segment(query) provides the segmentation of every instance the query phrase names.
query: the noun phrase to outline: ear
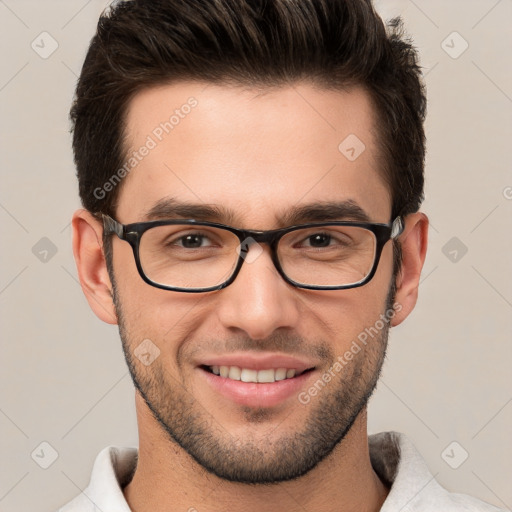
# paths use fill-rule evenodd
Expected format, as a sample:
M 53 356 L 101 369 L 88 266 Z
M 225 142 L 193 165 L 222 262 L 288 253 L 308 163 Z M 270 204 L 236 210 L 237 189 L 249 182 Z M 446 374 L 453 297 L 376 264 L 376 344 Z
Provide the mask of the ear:
M 110 324 L 117 324 L 117 318 L 113 302 L 112 285 L 108 273 L 102 244 L 103 225 L 91 213 L 82 209 L 75 212 L 72 219 L 73 241 L 73 251 L 81 287 L 92 310 L 103 321 Z
M 401 268 L 396 278 L 396 285 L 397 289 L 395 298 L 395 302 L 402 307 L 396 309 L 397 312 L 391 321 L 391 326 L 397 326 L 409 315 L 414 308 L 417 301 L 419 283 L 422 270 L 426 255 L 428 236 L 428 229 L 429 221 L 425 214 L 419 212 L 408 215 L 405 219 L 405 228 L 399 238 L 402 250 L 402 263 Z

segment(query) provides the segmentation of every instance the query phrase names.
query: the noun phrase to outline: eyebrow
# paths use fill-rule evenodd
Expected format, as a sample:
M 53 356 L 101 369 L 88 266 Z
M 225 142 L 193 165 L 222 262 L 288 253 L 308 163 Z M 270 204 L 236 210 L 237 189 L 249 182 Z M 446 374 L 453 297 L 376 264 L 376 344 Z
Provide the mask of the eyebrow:
M 194 219 L 202 221 L 208 221 L 228 224 L 234 222 L 237 216 L 235 212 L 229 208 L 221 207 L 204 203 L 195 203 L 183 202 L 171 197 L 167 197 L 160 200 L 142 216 L 148 220 L 160 220 L 181 218 L 186 219 Z
M 317 202 L 294 206 L 280 216 L 278 216 L 278 222 L 284 226 L 312 222 L 317 222 L 343 220 L 350 220 L 360 222 L 370 222 L 370 216 L 353 200 L 345 200 L 341 201 Z
M 311 222 L 317 222 L 343 220 L 349 220 L 359 222 L 371 222 L 370 217 L 354 200 L 349 199 L 341 201 L 322 201 L 293 206 L 283 213 L 276 215 L 276 220 L 279 227 L 283 227 Z M 160 200 L 152 207 L 144 213 L 144 220 L 185 219 L 191 219 L 221 223 L 231 225 L 241 224 L 241 219 L 235 211 L 227 207 L 203 203 L 195 203 L 183 202 L 171 197 L 167 197 Z

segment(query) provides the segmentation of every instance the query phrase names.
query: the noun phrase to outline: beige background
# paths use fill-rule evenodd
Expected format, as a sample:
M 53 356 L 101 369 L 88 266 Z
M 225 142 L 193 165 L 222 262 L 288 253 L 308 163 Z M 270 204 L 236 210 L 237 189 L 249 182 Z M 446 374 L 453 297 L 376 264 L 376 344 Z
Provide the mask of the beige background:
M 510 64 L 512 4 L 511 0 L 421 0 L 381 1 L 377 4 L 386 17 L 401 12 L 421 53 L 429 94 L 427 185 L 424 209 L 431 218 L 430 243 L 417 308 L 405 324 L 392 331 L 391 345 L 383 377 L 369 407 L 369 431 L 395 430 L 407 433 L 422 453 L 436 478 L 448 489 L 471 494 L 502 507 L 511 507 L 512 427 L 512 285 L 511 68 Z M 3 248 L 0 269 L 1 346 L 0 439 L 0 511 L 54 511 L 87 485 L 94 457 L 105 445 L 136 445 L 137 439 L 132 386 L 123 358 L 116 328 L 101 323 L 90 311 L 78 284 L 70 246 L 69 220 L 78 203 L 67 116 L 77 76 L 98 17 L 107 2 L 96 0 L 0 0 L 0 36 L 2 40 L 2 64 L 0 72 L 1 156 L 0 222 Z M 59 47 L 45 59 L 31 48 L 34 40 L 40 53 L 51 50 L 52 41 L 40 32 L 47 31 Z M 46 470 L 37 465 L 51 462 L 52 449 L 40 443 L 48 442 L 59 457 Z M 456 469 L 449 467 L 461 461 L 466 450 L 470 457 Z M 459 444 L 448 448 L 449 459 L 441 454 L 454 440 Z

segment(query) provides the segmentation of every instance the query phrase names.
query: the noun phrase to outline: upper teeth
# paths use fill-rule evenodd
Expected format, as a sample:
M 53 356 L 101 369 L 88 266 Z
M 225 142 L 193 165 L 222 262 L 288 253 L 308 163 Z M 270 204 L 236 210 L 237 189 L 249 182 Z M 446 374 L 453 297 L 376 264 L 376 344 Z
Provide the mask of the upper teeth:
M 209 367 L 213 373 L 222 377 L 228 378 L 245 382 L 264 383 L 270 383 L 294 377 L 296 374 L 296 370 L 283 368 L 257 370 L 242 368 L 235 366 L 219 366 L 216 365 Z

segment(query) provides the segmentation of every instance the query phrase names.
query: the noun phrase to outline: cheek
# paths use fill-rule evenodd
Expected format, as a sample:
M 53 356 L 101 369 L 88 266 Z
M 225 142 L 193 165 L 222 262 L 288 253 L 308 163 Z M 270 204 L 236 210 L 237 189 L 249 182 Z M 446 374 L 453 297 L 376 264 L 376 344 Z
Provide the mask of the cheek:
M 164 334 L 172 328 L 171 319 L 165 316 L 162 305 L 168 297 L 165 290 L 160 290 L 147 284 L 139 275 L 131 247 L 123 241 L 117 240 L 113 248 L 114 253 L 113 266 L 116 286 L 118 306 L 121 310 L 125 341 L 133 348 L 146 339 L 152 340 L 160 348 Z
M 311 292 L 304 296 L 306 307 L 305 313 L 312 321 L 312 327 L 308 334 L 311 340 L 322 336 L 327 340 L 332 340 L 334 350 L 339 356 L 365 329 L 381 325 L 381 315 L 386 312 L 388 294 L 391 284 L 393 262 L 391 244 L 387 244 L 384 248 L 380 262 L 375 275 L 369 283 L 358 288 L 329 292 Z M 319 328 L 323 329 L 321 333 L 315 330 Z
M 144 347 L 148 340 L 158 348 L 159 363 L 172 373 L 175 373 L 180 350 L 188 339 L 193 339 L 195 331 L 201 327 L 204 320 L 201 305 L 202 295 L 178 293 L 159 289 L 149 285 L 140 277 L 134 263 L 133 269 L 123 265 L 121 259 L 114 264 L 119 306 L 121 310 L 124 342 L 129 346 L 128 350 L 136 355 L 139 346 Z

